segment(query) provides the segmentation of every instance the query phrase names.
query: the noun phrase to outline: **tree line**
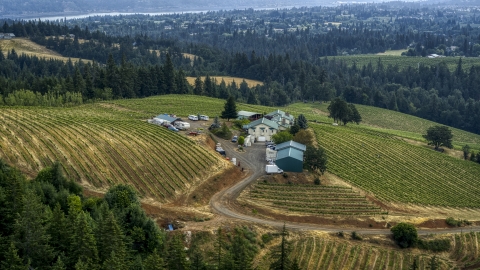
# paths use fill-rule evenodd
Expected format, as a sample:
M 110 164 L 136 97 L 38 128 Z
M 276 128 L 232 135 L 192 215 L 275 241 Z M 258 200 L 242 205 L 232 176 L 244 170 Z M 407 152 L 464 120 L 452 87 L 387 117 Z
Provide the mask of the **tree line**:
M 288 245 L 286 231 L 279 235 L 268 233 L 261 237 L 252 229 L 246 226 L 239 226 L 223 229 L 219 228 L 214 236 L 207 232 L 198 232 L 190 236 L 178 231 L 169 232 L 159 228 L 141 207 L 140 199 L 132 187 L 125 185 L 118 185 L 110 188 L 103 198 L 85 196 L 82 187 L 64 177 L 61 163 L 55 163 L 41 170 L 34 179 L 29 180 L 17 169 L 8 165 L 0 160 L 0 249 L 0 270 L 51 269 L 74 269 L 78 270 L 97 269 L 143 269 L 147 270 L 182 269 L 252 269 L 253 259 L 264 246 L 275 237 L 281 236 L 283 248 Z M 295 268 L 279 268 L 275 266 L 278 260 L 290 262 L 290 250 L 285 250 L 279 255 L 276 250 L 272 256 L 272 269 L 299 269 L 297 264 Z M 283 266 L 290 265 L 283 262 Z

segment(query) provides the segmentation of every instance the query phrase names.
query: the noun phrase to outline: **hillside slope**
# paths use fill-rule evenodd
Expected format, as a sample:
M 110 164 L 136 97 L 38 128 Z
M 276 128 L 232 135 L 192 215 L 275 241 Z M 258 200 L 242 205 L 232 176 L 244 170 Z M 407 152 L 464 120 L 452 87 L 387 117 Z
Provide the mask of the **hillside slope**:
M 224 167 L 224 164 L 218 156 L 202 147 L 195 142 L 181 135 L 139 119 L 131 112 L 100 103 L 72 108 L 2 108 L 0 114 L 0 158 L 16 166 L 32 177 L 43 168 L 50 165 L 55 161 L 61 161 L 68 177 L 94 189 L 103 189 L 115 184 L 122 183 L 132 184 L 142 195 L 162 201 L 167 201 L 182 193 L 190 187 L 199 183 Z

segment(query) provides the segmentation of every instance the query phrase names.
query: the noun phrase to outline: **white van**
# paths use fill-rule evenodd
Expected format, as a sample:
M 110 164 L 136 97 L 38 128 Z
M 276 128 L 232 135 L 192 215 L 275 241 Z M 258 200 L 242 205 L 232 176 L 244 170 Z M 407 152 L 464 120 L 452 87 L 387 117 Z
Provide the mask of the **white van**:
M 209 119 L 209 117 L 205 115 L 200 115 L 200 120 L 208 121 Z
M 177 122 L 176 121 L 174 125 L 177 129 L 181 130 L 185 130 L 189 128 L 190 128 L 190 124 L 188 122 L 184 122 L 178 121 Z

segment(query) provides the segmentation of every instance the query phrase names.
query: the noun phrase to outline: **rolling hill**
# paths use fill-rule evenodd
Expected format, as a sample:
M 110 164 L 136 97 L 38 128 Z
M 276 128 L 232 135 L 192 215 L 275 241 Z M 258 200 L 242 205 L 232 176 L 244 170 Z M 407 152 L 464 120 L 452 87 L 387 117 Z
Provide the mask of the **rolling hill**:
M 59 160 L 62 164 L 68 177 L 94 189 L 103 189 L 118 183 L 127 183 L 132 185 L 144 196 L 163 202 L 174 198 L 189 188 L 205 180 L 209 175 L 222 169 L 225 165 L 217 155 L 184 136 L 177 134 L 162 127 L 150 124 L 137 118 L 135 113 L 127 110 L 119 110 L 107 104 L 100 103 L 72 108 L 2 108 L 0 115 L 0 157 L 8 163 L 14 165 L 32 177 L 43 168 Z

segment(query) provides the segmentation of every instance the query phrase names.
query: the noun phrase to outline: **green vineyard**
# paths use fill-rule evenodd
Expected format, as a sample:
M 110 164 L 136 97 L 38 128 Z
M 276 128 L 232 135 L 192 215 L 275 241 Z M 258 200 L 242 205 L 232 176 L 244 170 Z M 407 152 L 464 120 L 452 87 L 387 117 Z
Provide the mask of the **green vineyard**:
M 338 175 L 345 180 L 385 201 L 452 207 L 467 207 L 478 208 L 480 204 L 480 178 L 480 166 L 472 162 L 464 161 L 427 148 L 412 145 L 390 134 L 377 131 L 360 128 L 354 125 L 346 126 L 334 126 L 326 124 L 312 124 L 319 145 L 325 149 L 329 158 L 328 169 L 331 173 Z
M 0 115 L 0 158 L 34 177 L 39 170 L 57 161 L 61 162 L 68 177 L 100 189 L 119 183 L 127 183 L 132 185 L 143 195 L 165 201 L 174 197 L 198 181 L 220 163 L 218 156 L 206 150 L 187 138 L 161 127 L 136 119 L 131 112 L 114 110 L 101 104 L 95 104 L 66 109 L 60 108 L 2 108 Z
M 293 253 L 290 259 L 297 258 L 302 269 L 360 269 L 387 270 L 410 269 L 415 258 L 417 262 L 418 269 L 429 269 L 429 265 L 431 260 L 431 255 L 420 253 L 414 254 L 410 251 L 400 251 L 397 249 L 392 249 L 364 244 L 351 244 L 351 242 L 330 239 L 317 236 L 307 236 L 293 242 Z M 438 257 L 437 262 L 440 269 L 452 269 L 454 262 Z
M 349 188 L 336 186 L 297 185 L 285 184 L 278 184 L 258 182 L 252 188 L 249 192 L 249 200 L 264 207 L 276 209 L 280 209 L 290 214 L 336 215 L 366 215 L 371 216 L 375 215 L 388 214 L 380 208 L 370 202 L 363 196 Z M 308 197 L 308 201 L 304 200 Z

